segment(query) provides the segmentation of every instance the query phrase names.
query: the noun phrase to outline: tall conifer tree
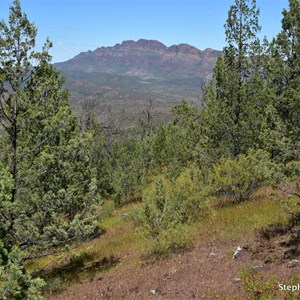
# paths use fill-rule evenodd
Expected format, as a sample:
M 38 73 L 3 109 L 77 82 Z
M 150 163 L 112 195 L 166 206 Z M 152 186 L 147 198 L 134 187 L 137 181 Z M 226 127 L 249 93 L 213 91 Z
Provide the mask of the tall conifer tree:
M 10 9 L 8 25 L 2 20 L 0 24 L 0 76 L 1 80 L 0 91 L 0 119 L 2 127 L 1 142 L 1 159 L 8 167 L 13 178 L 13 185 L 11 193 L 10 210 L 6 215 L 9 226 L 5 239 L 9 245 L 16 244 L 24 248 L 34 246 L 47 247 L 60 244 L 73 239 L 83 238 L 96 233 L 98 226 L 96 221 L 85 219 L 91 206 L 95 203 L 96 187 L 95 171 L 91 165 L 88 144 L 91 137 L 86 133 L 82 133 L 69 105 L 67 91 L 62 88 L 63 81 L 58 73 L 50 63 L 51 57 L 48 52 L 51 44 L 48 40 L 40 53 L 35 51 L 36 28 L 22 11 L 19 0 L 14 0 L 13 5 Z
M 300 144 L 300 128 L 299 124 L 300 116 L 300 0 L 289 0 L 289 9 L 283 9 L 282 30 L 276 37 L 271 44 L 271 52 L 272 62 L 269 75 L 272 80 L 272 87 L 275 91 L 275 97 L 273 105 L 275 109 L 276 116 L 280 120 L 277 127 L 285 133 L 285 145 L 281 145 L 285 152 L 285 158 L 290 159 L 294 158 L 299 150 Z
M 223 54 L 217 61 L 212 82 L 207 87 L 204 100 L 206 104 L 205 115 L 205 121 L 207 125 L 207 136 L 209 140 L 209 147 L 215 150 L 216 157 L 222 155 L 234 157 L 241 153 L 245 153 L 249 147 L 254 147 L 258 142 L 259 131 L 262 118 L 262 113 L 266 100 L 261 94 L 264 89 L 260 59 L 262 55 L 262 48 L 257 35 L 260 30 L 258 18 L 259 16 L 259 10 L 256 6 L 256 0 L 235 0 L 235 4 L 230 7 L 227 20 L 225 26 L 226 40 L 228 44 L 223 50 Z

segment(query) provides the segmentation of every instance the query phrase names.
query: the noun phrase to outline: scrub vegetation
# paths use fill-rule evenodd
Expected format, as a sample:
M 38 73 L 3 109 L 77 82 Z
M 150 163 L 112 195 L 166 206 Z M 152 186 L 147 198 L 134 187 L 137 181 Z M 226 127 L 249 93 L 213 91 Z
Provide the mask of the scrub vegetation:
M 14 0 L 10 9 L 8 22 L 0 21 L 0 299 L 42 299 L 45 291 L 48 296 L 82 280 L 91 280 L 100 273 L 108 272 L 112 268 L 142 266 L 193 250 L 198 241 L 208 243 L 234 243 L 247 237 L 259 236 L 275 243 L 277 233 L 288 240 L 290 259 L 299 256 L 300 234 L 300 181 L 299 147 L 300 143 L 300 0 L 289 0 L 289 8 L 283 10 L 282 29 L 271 41 L 259 40 L 259 11 L 254 0 L 235 0 L 229 9 L 225 27 L 226 45 L 215 66 L 212 79 L 204 88 L 201 106 L 184 102 L 172 108 L 173 120 L 166 124 L 153 124 L 150 108 L 134 127 L 118 128 L 103 125 L 91 109 L 84 109 L 80 118 L 75 115 L 68 102 L 68 92 L 64 87 L 64 80 L 51 63 L 49 51 L 52 45 L 48 39 L 39 53 L 35 49 L 37 29 L 22 10 L 20 0 Z M 272 299 L 275 294 L 273 280 L 260 282 L 259 275 L 244 270 L 242 280 L 247 299 Z

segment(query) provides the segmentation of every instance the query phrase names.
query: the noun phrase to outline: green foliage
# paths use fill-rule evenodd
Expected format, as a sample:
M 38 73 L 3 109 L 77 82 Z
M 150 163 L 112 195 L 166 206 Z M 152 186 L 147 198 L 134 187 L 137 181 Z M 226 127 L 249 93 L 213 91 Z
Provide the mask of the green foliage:
M 273 60 L 270 69 L 269 76 L 272 80 L 271 85 L 274 90 L 276 95 L 274 105 L 287 131 L 287 135 L 291 140 L 290 146 L 299 150 L 299 139 L 300 133 L 299 129 L 300 109 L 300 41 L 300 4 L 299 0 L 289 0 L 289 10 L 283 9 L 282 30 L 273 41 L 270 48 L 271 56 Z M 296 156 L 291 155 L 291 159 Z
M 169 178 L 176 179 L 183 169 L 188 166 L 191 161 L 196 163 L 205 167 L 210 164 L 210 159 L 205 147 L 206 143 L 205 138 L 202 134 L 201 124 L 200 120 L 201 112 L 199 108 L 194 105 L 189 106 L 186 102 L 174 107 L 173 112 L 176 119 L 172 122 L 166 125 L 162 125 L 158 126 L 156 133 L 149 137 L 148 142 L 148 147 L 150 155 L 150 162 L 151 166 L 160 168 L 160 172 L 167 171 Z
M 99 230 L 99 222 L 90 216 L 89 212 L 98 201 L 97 192 L 96 170 L 92 164 L 90 144 L 93 138 L 89 133 L 82 133 L 79 128 L 78 121 L 74 115 L 68 102 L 68 93 L 62 87 L 64 81 L 51 64 L 51 57 L 48 52 L 52 44 L 47 40 L 41 52 L 34 52 L 35 40 L 37 32 L 36 28 L 28 19 L 21 9 L 20 2 L 16 0 L 11 8 L 8 24 L 1 20 L 0 27 L 1 83 L 0 88 L 1 104 L 0 108 L 1 118 L 1 160 L 8 167 L 13 179 L 10 196 L 6 203 L 6 216 L 8 225 L 5 239 L 11 244 L 16 244 L 23 248 L 33 247 L 46 248 L 68 241 L 88 237 Z
M 108 135 L 102 127 L 93 111 L 94 107 L 94 103 L 87 102 L 83 107 L 82 112 L 80 118 L 80 126 L 81 128 L 89 138 L 88 141 L 89 149 L 88 153 L 90 162 L 93 167 L 95 172 L 95 176 L 97 180 L 97 192 L 102 196 L 106 196 L 112 192 L 112 188 L 110 184 L 109 176 L 110 172 L 110 163 L 109 158 L 111 147 L 110 145 L 112 137 Z
M 114 200 L 117 205 L 121 205 L 125 204 L 129 202 L 128 198 L 138 191 L 138 187 L 140 183 L 141 174 L 143 170 L 140 165 L 140 159 L 141 157 L 138 152 L 139 150 L 135 141 L 131 141 L 123 142 L 116 140 L 112 145 L 109 162 L 110 162 L 110 167 L 108 175 L 110 180 L 110 184 L 112 189 L 113 197 Z
M 188 158 L 192 156 L 192 152 L 197 145 L 202 142 L 203 137 L 202 134 L 202 122 L 201 124 L 202 118 L 202 107 L 198 106 L 195 104 L 189 104 L 184 100 L 182 103 L 173 107 L 172 112 L 175 118 L 173 123 L 179 130 L 183 131 L 185 136 L 186 150 L 188 152 L 186 155 Z
M 180 252 L 187 249 L 192 246 L 192 238 L 191 234 L 190 229 L 187 225 L 183 224 L 179 224 L 174 227 L 166 230 L 161 233 L 156 240 L 152 240 L 150 243 L 149 255 L 150 254 L 157 257 L 166 255 L 170 253 L 175 253 Z
M 267 86 L 264 82 L 265 73 L 263 68 L 265 59 L 264 50 L 257 37 L 260 27 L 258 21 L 259 11 L 256 6 L 256 1 L 236 0 L 234 4 L 230 8 L 225 26 L 226 32 L 226 40 L 228 44 L 224 49 L 224 55 L 218 59 L 214 70 L 213 81 L 206 87 L 204 101 L 206 105 L 203 116 L 205 120 L 205 134 L 208 138 L 208 143 L 209 151 L 214 157 L 216 162 L 222 156 L 236 156 L 241 153 L 245 154 L 250 147 L 255 148 L 260 143 L 259 136 L 262 123 L 264 119 L 264 108 L 270 101 L 270 93 Z
M 6 237 L 7 233 L 7 231 L 11 223 L 10 224 L 9 214 L 12 210 L 12 205 L 10 202 L 11 195 L 11 191 L 13 186 L 13 180 L 11 175 L 6 169 L 0 161 L 0 212 L 1 210 L 0 219 L 0 239 L 2 239 Z
M 208 211 L 210 203 L 211 186 L 209 184 L 206 179 L 206 174 L 200 168 L 193 166 L 184 169 L 183 170 L 178 177 L 174 182 L 169 183 L 168 188 L 168 192 L 170 196 L 176 204 L 176 208 L 179 212 L 180 218 L 182 222 L 189 222 L 194 221 L 206 215 Z
M 42 294 L 42 289 L 45 285 L 43 280 L 38 278 L 33 280 L 30 275 L 26 272 L 22 264 L 22 260 L 23 258 L 22 253 L 17 247 L 13 247 L 11 251 L 7 251 L 4 247 L 3 243 L 0 239 L 0 298 L 4 300 L 39 300 L 43 299 Z
M 227 45 L 217 62 L 212 81 L 205 89 L 204 106 L 200 107 L 183 102 L 173 108 L 174 121 L 154 128 L 150 108 L 146 111 L 147 123 L 141 123 L 140 132 L 134 136 L 121 132 L 115 133 L 100 126 L 92 114 L 87 115 L 81 128 L 68 103 L 68 92 L 62 88 L 65 82 L 51 64 L 49 52 L 52 43 L 47 40 L 41 52 L 34 52 L 36 28 L 21 10 L 19 1 L 15 0 L 10 12 L 8 24 L 1 20 L 0 27 L 0 123 L 0 243 L 0 295 L 4 299 L 40 299 L 41 281 L 32 280 L 22 266 L 21 252 L 14 245 L 34 251 L 60 246 L 75 240 L 83 240 L 101 233 L 100 219 L 111 214 L 115 207 L 137 199 L 143 189 L 143 204 L 137 210 L 134 216 L 140 235 L 149 239 L 152 254 L 159 255 L 181 250 L 192 245 L 189 224 L 208 215 L 212 196 L 219 196 L 236 203 L 249 199 L 253 192 L 265 185 L 284 181 L 278 188 L 290 194 L 294 207 L 287 203 L 288 211 L 299 216 L 294 198 L 299 196 L 299 166 L 296 160 L 299 149 L 299 18 L 299 0 L 290 0 L 290 10 L 283 11 L 282 31 L 270 45 L 265 41 L 262 46 L 257 37 L 260 27 L 258 21 L 259 11 L 254 0 L 238 0 L 230 7 L 225 27 Z M 230 207 L 224 208 L 222 212 L 216 212 L 209 222 L 210 233 L 232 239 L 230 228 L 244 221 L 240 235 L 251 232 L 266 220 L 256 214 L 245 216 L 250 210 L 239 205 L 241 214 L 234 217 Z M 94 258 L 76 250 L 62 258 L 70 268 L 82 268 Z M 119 216 L 109 216 L 106 226 L 112 225 L 125 236 L 122 227 L 126 222 Z M 105 244 L 106 249 L 127 247 L 129 243 L 115 236 Z M 100 207 L 100 194 L 114 198 Z M 285 163 L 282 175 L 275 163 Z M 255 290 L 250 280 L 247 288 Z M 144 187 L 150 184 L 150 192 Z
M 266 280 L 260 273 L 256 273 L 244 272 L 242 278 L 243 276 L 243 282 L 244 288 L 247 294 L 247 299 L 254 299 L 252 300 L 259 299 L 273 299 L 274 293 L 276 288 L 278 291 L 278 286 L 274 281 L 274 279 L 270 277 Z
M 267 279 L 262 272 L 254 272 L 244 271 L 242 275 L 243 283 L 243 288 L 246 294 L 248 300 L 253 300 L 264 299 L 268 300 L 277 299 L 296 300 L 299 299 L 300 293 L 297 289 L 299 280 L 299 276 L 294 276 L 289 278 L 288 282 L 284 282 L 284 283 L 273 276 L 268 275 Z M 284 290 L 282 285 L 288 285 L 293 286 L 293 292 L 290 290 Z M 281 285 L 279 289 L 279 284 Z
M 266 107 L 264 122 L 263 120 L 260 136 L 261 144 L 261 148 L 267 151 L 271 154 L 271 158 L 275 161 L 280 162 L 284 162 L 288 161 L 291 157 L 295 157 L 295 145 L 291 141 L 288 134 L 288 130 L 286 126 L 274 106 L 271 104 Z
M 1 162 L 0 163 L 0 196 L 1 202 L 8 201 L 9 199 L 9 195 L 13 186 L 12 176 L 11 175 L 5 168 Z
M 210 152 L 211 149 L 208 150 L 208 137 L 206 136 L 205 125 L 205 121 L 203 111 L 203 107 L 200 107 L 194 104 L 189 104 L 184 101 L 180 104 L 175 106 L 172 110 L 175 117 L 174 124 L 181 133 L 184 138 L 182 139 L 174 138 L 174 142 L 179 149 L 184 147 L 183 151 L 184 158 L 182 166 L 186 166 L 188 165 L 187 161 L 191 161 L 200 166 L 203 171 L 211 165 L 212 161 L 212 156 Z
M 1 213 L 0 220 L 0 298 L 4 300 L 21 300 L 25 299 L 36 300 L 42 299 L 41 289 L 43 288 L 44 284 L 43 280 L 39 279 L 31 279 L 30 275 L 26 271 L 22 263 L 23 261 L 23 253 L 15 246 L 11 247 L 7 241 L 7 232 L 10 225 L 8 215 L 11 211 L 11 205 L 10 201 L 13 182 L 11 174 L 3 167 L 2 163 L 0 163 L 0 209 Z
M 96 209 L 95 214 L 99 215 L 101 220 L 106 218 L 110 217 L 115 210 L 116 209 L 115 204 L 112 200 L 105 200 L 107 201 L 103 201 L 100 205 L 98 205 Z
M 288 197 L 282 198 L 280 204 L 284 211 L 288 213 L 291 217 L 291 221 L 295 223 L 296 225 L 299 224 L 300 218 L 300 161 L 296 160 L 287 163 L 283 168 L 283 171 L 280 178 L 280 183 L 276 187 L 283 193 L 288 195 Z
M 300 174 L 300 159 L 299 161 L 300 151 L 298 155 L 298 160 L 291 161 L 286 164 L 284 169 L 284 173 L 287 179 L 292 181 L 296 181 L 299 180 Z
M 166 230 L 180 223 L 180 217 L 178 212 L 175 208 L 176 204 L 169 197 L 167 193 L 162 180 L 159 180 L 155 185 L 152 198 L 148 200 L 144 198 L 144 205 L 138 213 L 137 218 L 138 223 L 143 227 L 143 229 L 148 236 L 155 240 L 157 240 L 162 231 Z
M 278 178 L 278 167 L 273 163 L 271 161 L 267 152 L 260 150 L 255 151 L 250 149 L 247 155 L 241 154 L 234 159 L 228 158 L 229 159 L 222 158 L 218 164 L 214 165 L 213 170 L 211 175 L 215 194 L 228 197 L 229 200 L 233 202 L 238 203 L 248 199 L 252 193 L 260 187 L 264 185 L 275 183 Z
M 153 138 L 153 160 L 154 165 L 163 166 L 168 166 L 170 175 L 175 178 L 180 172 L 183 166 L 185 165 L 189 158 L 190 153 L 188 150 L 188 135 L 186 135 L 186 131 L 178 126 L 171 123 L 166 126 L 159 126 L 155 135 Z
M 190 167 L 185 169 L 174 182 L 164 179 L 159 179 L 155 184 L 154 188 L 147 193 L 143 200 L 144 204 L 142 208 L 138 209 L 134 217 L 139 227 L 138 232 L 144 236 L 152 239 L 152 247 L 151 252 L 154 254 L 161 254 L 180 250 L 188 247 L 191 243 L 185 224 L 196 220 L 206 215 L 209 207 L 209 189 L 203 183 L 202 177 L 198 168 L 194 167 Z
M 180 220 L 177 212 L 173 210 L 174 203 L 171 202 L 167 194 L 163 184 L 162 180 L 156 181 L 155 187 L 153 192 L 153 196 L 150 200 L 144 199 L 144 204 L 142 208 L 136 210 L 135 214 L 133 215 L 134 219 L 138 226 L 137 233 L 142 236 L 149 240 L 150 237 L 151 244 L 149 250 L 150 254 L 160 255 L 165 254 L 170 250 L 168 240 L 165 234 L 167 231 L 180 225 Z

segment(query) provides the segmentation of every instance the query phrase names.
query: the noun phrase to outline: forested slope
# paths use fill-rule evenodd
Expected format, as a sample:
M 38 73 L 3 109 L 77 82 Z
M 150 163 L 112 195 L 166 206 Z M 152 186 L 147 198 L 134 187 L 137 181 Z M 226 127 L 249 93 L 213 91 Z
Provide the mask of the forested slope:
M 300 0 L 289 0 L 289 8 L 283 10 L 282 29 L 272 41 L 259 40 L 259 11 L 254 0 L 237 0 L 230 6 L 225 26 L 226 46 L 218 59 L 211 82 L 204 88 L 203 106 L 182 102 L 172 108 L 173 121 L 159 125 L 154 123 L 150 105 L 136 126 L 120 128 L 114 122 L 104 123 L 88 107 L 78 119 L 68 103 L 68 92 L 63 87 L 63 79 L 50 62 L 51 41 L 46 41 L 41 52 L 35 51 L 37 28 L 22 11 L 19 0 L 13 0 L 8 22 L 1 21 L 0 26 L 0 272 L 0 298 L 5 299 L 42 299 L 43 295 L 79 280 L 96 278 L 103 269 L 120 268 L 120 259 L 128 254 L 130 270 L 140 270 L 145 275 L 149 259 L 153 264 L 151 281 L 159 265 L 166 267 L 170 258 L 187 265 L 189 256 L 186 252 L 184 261 L 174 255 L 190 249 L 192 261 L 205 250 L 206 243 L 213 247 L 209 255 L 220 247 L 226 271 L 231 269 L 233 252 L 241 241 L 247 254 L 246 264 L 234 269 L 239 279 L 246 291 L 231 288 L 215 289 L 226 297 L 226 293 L 250 293 L 249 299 L 270 299 L 280 291 L 273 289 L 280 280 L 298 281 L 287 270 L 299 267 L 299 189 L 300 51 Z M 145 280 L 140 282 L 141 291 L 125 279 L 124 284 L 133 289 L 129 296 L 126 288 L 118 289 L 113 294 L 110 286 L 101 286 L 109 291 L 104 297 L 131 297 L 135 290 L 138 297 L 174 297 L 174 291 L 164 293 L 163 287 L 150 287 Z M 264 271 L 264 278 L 275 276 L 271 285 L 268 280 L 261 284 L 257 271 Z M 181 299 L 190 299 L 193 293 L 180 290 L 176 296 Z M 253 270 L 248 268 L 257 260 L 263 263 L 252 277 Z M 270 248 L 276 257 L 261 257 Z M 194 295 L 198 297 L 209 294 L 197 290 Z M 134 261 L 142 265 L 141 269 L 134 268 Z M 296 299 L 290 292 L 284 299 Z M 185 275 L 188 270 L 183 267 L 180 272 Z M 124 274 L 125 266 L 116 277 Z M 108 278 L 114 278 L 108 270 Z M 201 270 L 196 269 L 202 279 Z M 89 297 L 101 296 L 93 293 Z M 179 281 L 185 286 L 189 283 Z M 144 294 L 149 287 L 150 293 Z

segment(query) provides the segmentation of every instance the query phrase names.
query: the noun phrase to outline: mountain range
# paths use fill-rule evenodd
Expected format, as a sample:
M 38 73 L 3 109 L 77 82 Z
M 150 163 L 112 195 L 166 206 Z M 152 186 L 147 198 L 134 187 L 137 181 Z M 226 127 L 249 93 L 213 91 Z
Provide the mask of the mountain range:
M 212 76 L 212 72 L 216 61 L 221 52 L 209 48 L 202 51 L 188 44 L 181 44 L 168 47 L 158 41 L 141 39 L 137 41 L 128 40 L 111 47 L 100 47 L 93 51 L 82 52 L 70 60 L 55 64 L 56 68 L 66 77 L 66 86 L 70 92 L 70 103 L 78 111 L 83 103 L 92 102 L 95 113 L 99 112 L 105 108 L 117 114 L 124 113 L 133 117 L 138 115 L 145 107 L 150 100 L 155 114 L 168 115 L 171 107 L 183 100 L 192 101 L 199 101 L 201 94 L 201 88 Z

